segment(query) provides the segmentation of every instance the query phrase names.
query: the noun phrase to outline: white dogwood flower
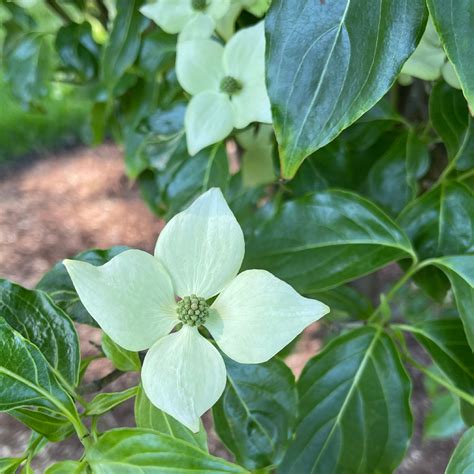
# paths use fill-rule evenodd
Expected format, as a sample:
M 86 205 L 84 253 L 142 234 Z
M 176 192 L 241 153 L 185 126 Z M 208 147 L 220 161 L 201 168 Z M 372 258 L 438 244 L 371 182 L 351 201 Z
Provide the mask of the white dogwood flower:
M 153 3 L 147 4 L 140 8 L 141 13 L 152 20 L 166 32 L 173 34 L 182 32 L 188 24 L 204 18 L 213 24 L 227 13 L 230 7 L 230 0 L 158 0 Z
M 184 89 L 193 96 L 186 110 L 185 123 L 188 151 L 192 156 L 202 149 L 227 137 L 234 128 L 242 129 L 252 122 L 272 123 L 270 103 L 265 83 L 265 45 L 264 26 L 263 21 L 254 26 L 241 30 L 235 34 L 225 46 L 212 39 L 203 38 L 178 42 L 177 50 L 176 71 L 179 82 Z
M 148 349 L 142 371 L 143 387 L 151 402 L 195 432 L 199 431 L 199 417 L 219 399 L 226 385 L 226 371 L 223 359 L 216 347 L 200 333 L 201 326 L 207 328 L 219 348 L 232 359 L 241 363 L 261 363 L 271 358 L 291 341 L 307 326 L 330 311 L 322 302 L 300 296 L 291 286 L 264 270 L 248 270 L 238 274 L 244 255 L 244 237 L 240 227 L 219 189 L 213 188 L 201 196 L 188 208 L 171 219 L 159 236 L 154 256 L 139 250 L 127 250 L 100 267 L 83 262 L 68 260 L 64 262 L 82 303 L 110 338 L 125 349 L 136 351 Z

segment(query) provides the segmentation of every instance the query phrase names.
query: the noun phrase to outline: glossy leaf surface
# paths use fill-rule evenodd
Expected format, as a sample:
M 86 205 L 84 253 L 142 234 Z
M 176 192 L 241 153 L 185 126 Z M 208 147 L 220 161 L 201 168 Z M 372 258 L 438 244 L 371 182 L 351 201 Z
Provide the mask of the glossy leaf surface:
M 13 328 L 38 347 L 41 352 L 52 367 L 71 385 L 77 384 L 80 358 L 78 337 L 72 322 L 66 314 L 52 302 L 46 294 L 40 291 L 29 290 L 5 280 L 0 280 L 0 314 Z
M 220 438 L 231 452 L 235 455 L 237 462 L 250 469 L 254 469 L 279 464 L 292 434 L 297 408 L 297 396 L 294 377 L 289 368 L 281 360 L 273 359 L 263 364 L 240 364 L 225 357 L 227 372 L 227 385 L 223 395 L 217 404 L 213 408 L 215 428 Z
M 380 1 L 365 4 L 355 3 L 349 0 L 336 2 L 305 0 L 285 1 L 273 1 L 265 20 L 267 40 L 267 53 L 266 70 L 269 96 L 271 100 L 274 124 L 279 144 L 282 173 L 284 178 L 292 178 L 303 160 L 314 151 L 327 144 L 380 100 L 393 83 L 403 64 L 413 51 L 423 31 L 426 15 L 424 3 L 420 0 Z
M 300 399 L 299 414 L 295 437 L 287 452 L 279 472 L 286 473 L 318 472 L 331 473 L 347 472 L 363 474 L 371 474 L 375 472 L 392 472 L 401 460 L 408 445 L 412 429 L 412 419 L 409 406 L 410 382 L 392 341 L 378 329 L 366 327 L 348 333 L 335 339 L 318 355 L 308 362 L 297 384 Z
M 343 191 L 329 191 L 311 194 L 306 197 L 286 202 L 273 214 L 264 221 L 255 233 L 247 239 L 245 268 L 259 268 L 266 269 L 304 293 L 320 291 L 336 286 L 376 270 L 393 261 L 412 255 L 411 245 L 403 231 L 386 215 L 373 204 L 355 194 Z

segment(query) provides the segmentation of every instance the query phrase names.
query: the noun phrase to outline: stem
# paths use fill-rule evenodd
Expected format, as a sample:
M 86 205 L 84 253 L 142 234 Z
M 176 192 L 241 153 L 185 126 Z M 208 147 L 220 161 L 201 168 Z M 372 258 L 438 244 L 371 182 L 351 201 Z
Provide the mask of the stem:
M 402 353 L 403 358 L 421 372 L 425 375 L 430 378 L 456 395 L 467 402 L 471 405 L 474 405 L 474 397 L 452 385 L 449 381 L 432 372 L 410 356 L 406 353 Z
M 82 394 L 94 393 L 99 391 L 103 388 L 117 379 L 125 372 L 116 369 L 104 377 L 100 379 L 94 381 L 79 388 L 79 392 Z
M 419 264 L 415 261 L 412 265 L 404 274 L 394 285 L 386 295 L 385 298 L 385 303 L 390 302 L 395 295 L 407 282 L 418 270 L 425 266 L 425 262 Z M 369 323 L 374 321 L 380 312 L 382 308 L 382 304 L 381 302 L 368 319 Z
M 462 181 L 472 176 L 474 176 L 474 169 L 473 169 L 465 172 L 458 176 L 458 181 Z
M 66 12 L 56 1 L 57 0 L 46 0 L 46 4 L 60 17 L 68 24 L 72 22 L 72 20 Z

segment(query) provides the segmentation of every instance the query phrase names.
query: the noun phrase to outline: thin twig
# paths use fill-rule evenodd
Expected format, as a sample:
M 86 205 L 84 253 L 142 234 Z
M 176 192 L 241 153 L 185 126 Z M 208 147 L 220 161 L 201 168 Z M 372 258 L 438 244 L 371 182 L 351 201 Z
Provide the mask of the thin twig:
M 79 393 L 84 394 L 88 394 L 97 392 L 101 390 L 106 386 L 113 382 L 126 372 L 116 369 L 101 379 L 95 380 L 92 382 L 79 387 Z

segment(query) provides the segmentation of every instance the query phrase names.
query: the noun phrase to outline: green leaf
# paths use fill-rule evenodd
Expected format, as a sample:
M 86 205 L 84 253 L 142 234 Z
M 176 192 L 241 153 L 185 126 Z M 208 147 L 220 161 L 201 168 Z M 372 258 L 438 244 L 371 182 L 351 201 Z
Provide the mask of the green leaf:
M 0 314 L 10 325 L 24 337 L 37 346 L 51 366 L 70 384 L 74 386 L 78 383 L 79 363 L 80 363 L 79 340 L 74 325 L 67 315 L 51 301 L 47 294 L 40 291 L 29 290 L 8 281 L 0 279 Z
M 150 429 L 162 434 L 168 435 L 175 439 L 182 440 L 204 451 L 208 451 L 207 444 L 207 435 L 201 421 L 201 427 L 199 433 L 193 433 L 183 425 L 172 417 L 156 407 L 152 404 L 146 395 L 141 385 L 138 389 L 135 405 L 135 420 L 138 428 Z
M 430 159 L 426 145 L 412 132 L 408 132 L 401 135 L 376 162 L 371 168 L 367 180 L 367 193 L 369 197 L 389 211 L 393 215 L 397 215 L 409 202 L 415 198 L 418 192 L 418 186 L 417 182 L 428 170 Z
M 175 57 L 177 38 L 173 35 L 168 34 L 162 31 L 158 30 L 144 36 L 138 59 L 138 65 L 145 73 L 149 78 L 155 80 L 157 74 L 165 70 L 172 65 Z
M 469 427 L 474 426 L 474 404 L 470 404 L 466 401 L 464 400 L 460 400 L 460 410 L 462 419 L 465 425 Z
M 431 398 L 431 406 L 425 418 L 424 425 L 424 437 L 428 439 L 446 439 L 451 438 L 460 432 L 465 426 L 461 416 L 459 399 L 448 392 L 449 393 L 438 394 Z
M 351 317 L 358 319 L 367 319 L 373 312 L 373 308 L 372 304 L 368 298 L 354 288 L 347 286 L 341 286 L 321 292 L 317 292 L 309 296 L 323 302 L 331 308 L 331 315 L 335 311 L 341 312 Z
M 46 469 L 44 474 L 76 474 L 87 473 L 86 468 L 84 464 L 78 461 L 61 461 L 50 466 Z
M 73 433 L 74 429 L 70 422 L 63 416 L 54 414 L 40 408 L 36 409 L 24 408 L 19 408 L 14 410 L 10 410 L 8 413 L 37 433 L 41 434 L 50 441 L 55 442 L 61 441 L 69 436 Z
M 50 56 L 51 48 L 46 35 L 39 33 L 28 33 L 19 37 L 10 44 L 10 49 L 6 51 L 3 59 L 4 77 L 15 97 L 27 105 L 48 95 L 50 74 Z
M 81 303 L 66 269 L 61 261 L 56 264 L 53 268 L 44 275 L 37 285 L 37 289 L 47 292 L 56 304 L 61 308 L 75 321 L 79 323 L 87 324 L 98 327 L 97 323 L 92 318 Z M 103 265 L 115 256 L 129 248 L 121 245 L 104 250 L 94 249 L 83 252 L 73 257 L 74 260 L 84 261 L 97 266 Z
M 456 255 L 474 250 L 474 241 L 472 237 L 474 233 L 474 195 L 468 187 L 456 182 L 443 182 L 408 205 L 399 218 L 399 222 L 407 233 L 421 260 L 446 255 Z M 414 281 L 437 300 L 442 301 L 449 287 L 449 283 L 444 275 L 439 271 L 433 268 L 424 268 L 414 276 Z
M 67 416 L 77 413 L 73 402 L 57 381 L 53 372 L 46 360 L 36 346 L 25 339 L 8 325 L 4 319 L 0 317 L 0 411 L 8 410 L 30 406 L 47 408 L 53 412 Z
M 433 261 L 433 264 L 439 267 L 448 277 L 453 289 L 459 313 L 464 325 L 464 329 L 471 348 L 474 352 L 474 255 L 463 255 L 459 256 L 455 256 L 439 258 Z
M 474 166 L 474 153 L 472 149 L 474 138 L 474 121 L 471 116 L 466 102 L 461 92 L 451 87 L 444 82 L 440 81 L 434 85 L 429 102 L 430 119 L 434 128 L 442 139 L 446 147 L 448 154 L 449 160 L 456 160 L 456 167 L 461 170 L 469 169 Z
M 127 472 L 127 474 L 150 474 L 183 473 L 193 471 L 203 474 L 224 473 L 246 473 L 244 469 L 236 465 L 210 455 L 203 451 L 181 440 L 149 430 L 126 428 L 113 430 L 105 433 L 98 440 L 86 453 L 86 458 L 91 467 L 94 474 L 105 474 L 118 472 Z
M 389 263 L 412 255 L 413 251 L 407 238 L 401 229 L 387 216 L 372 203 L 353 193 L 342 191 L 327 191 L 309 195 L 283 204 L 278 211 L 267 218 L 253 235 L 248 235 L 246 257 L 244 264 L 246 268 L 260 268 L 268 270 L 289 283 L 302 293 L 312 293 L 325 290 L 374 271 Z
M 474 426 L 464 433 L 464 434 L 460 440 L 448 464 L 445 474 L 471 474 L 474 463 Z
M 474 64 L 472 60 L 472 39 L 474 36 L 474 23 L 472 20 L 474 16 L 474 6 L 471 0 L 460 0 L 455 3 L 442 0 L 428 0 L 427 3 L 436 28 L 441 38 L 442 43 L 449 59 L 453 65 L 462 87 L 465 96 L 472 110 L 474 110 Z
M 94 416 L 101 415 L 111 410 L 122 403 L 131 398 L 136 396 L 138 390 L 138 386 L 135 386 L 120 392 L 102 393 L 98 394 L 87 406 L 86 415 L 90 416 Z
M 262 364 L 239 364 L 226 357 L 225 361 L 227 370 L 227 385 L 223 395 L 213 409 L 213 414 L 216 432 L 225 445 L 235 456 L 238 463 L 251 470 L 278 464 L 281 460 L 292 435 L 297 409 L 297 396 L 294 377 L 290 369 L 280 360 L 274 359 Z
M 105 46 L 101 64 L 101 78 L 104 85 L 110 91 L 112 90 L 125 73 L 135 61 L 139 53 L 141 39 L 141 35 L 149 22 L 139 11 L 140 6 L 143 4 L 143 0 L 118 0 L 116 7 L 117 12 L 108 41 Z
M 295 437 L 287 452 L 280 471 L 286 473 L 319 472 L 323 473 L 356 472 L 360 474 L 392 473 L 401 460 L 408 445 L 412 430 L 412 419 L 409 402 L 411 384 L 394 345 L 390 338 L 379 329 L 366 327 L 348 333 L 330 342 L 322 352 L 308 362 L 297 384 L 300 400 L 298 420 Z
M 55 42 L 55 46 L 63 65 L 68 71 L 72 71 L 83 81 L 87 81 L 96 77 L 98 68 L 98 60 L 100 52 L 99 46 L 93 38 L 91 25 L 87 21 L 79 24 L 75 23 L 71 23 L 60 28 L 57 33 Z
M 15 474 L 17 470 L 17 469 L 22 462 L 23 460 L 20 458 L 0 458 L 0 473 L 5 474 Z
M 107 358 L 112 361 L 115 367 L 120 370 L 125 372 L 130 371 L 141 371 L 141 365 L 138 353 L 136 352 L 129 351 L 119 346 L 114 342 L 104 333 L 102 337 L 102 348 Z
M 148 151 L 149 169 L 140 175 L 138 180 L 143 196 L 154 212 L 168 220 L 174 215 L 188 206 L 196 197 L 212 187 L 220 187 L 225 194 L 230 176 L 226 151 L 224 145 L 218 145 L 204 149 L 195 156 L 190 157 L 187 152 L 184 136 L 180 135 L 158 143 L 155 149 Z
M 292 178 L 305 158 L 313 152 L 325 145 L 377 103 L 392 85 L 403 64 L 413 51 L 423 32 L 426 18 L 424 2 L 420 0 L 391 0 L 387 2 L 377 1 L 376 5 L 366 1 L 362 4 L 349 1 L 325 2 L 310 0 L 296 0 L 291 2 L 273 1 L 265 20 L 267 40 L 267 53 L 266 70 L 269 95 L 272 103 L 273 119 L 280 150 L 282 174 L 284 178 Z
M 465 336 L 462 323 L 459 319 L 451 319 L 447 320 L 440 320 L 426 321 L 421 324 L 414 326 L 403 326 L 404 330 L 411 332 L 419 343 L 424 347 L 431 357 L 433 361 L 450 380 L 461 390 L 471 395 L 474 395 L 474 358 Z

